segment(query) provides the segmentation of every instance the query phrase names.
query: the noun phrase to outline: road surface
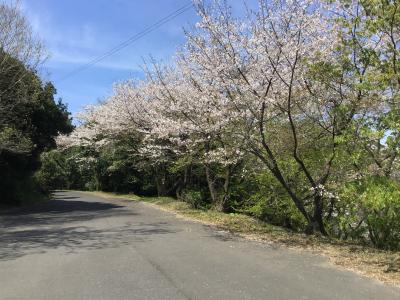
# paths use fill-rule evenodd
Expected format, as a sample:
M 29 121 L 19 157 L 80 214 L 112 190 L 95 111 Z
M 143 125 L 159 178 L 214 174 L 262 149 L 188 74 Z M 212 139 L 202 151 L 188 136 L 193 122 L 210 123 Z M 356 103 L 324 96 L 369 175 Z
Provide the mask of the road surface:
M 29 208 L 18 210 L 0 215 L 0 299 L 32 300 L 127 299 L 272 299 L 320 299 L 353 299 L 400 299 L 400 290 L 331 266 L 323 257 L 244 240 L 208 226 L 178 218 L 174 214 L 159 210 L 146 204 L 115 199 L 105 199 L 78 192 L 57 192 L 55 200 Z

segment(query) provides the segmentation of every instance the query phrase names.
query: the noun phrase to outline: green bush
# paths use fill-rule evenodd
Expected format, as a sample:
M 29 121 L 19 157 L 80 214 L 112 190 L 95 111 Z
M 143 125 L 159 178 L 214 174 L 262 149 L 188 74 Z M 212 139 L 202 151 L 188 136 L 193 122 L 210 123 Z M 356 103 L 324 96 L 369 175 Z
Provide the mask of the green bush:
M 302 230 L 305 226 L 305 220 L 285 191 L 283 189 L 279 183 L 268 173 L 264 173 L 256 176 L 256 184 L 257 188 L 252 193 L 247 201 L 245 201 L 246 205 L 244 212 L 264 221 L 268 222 L 274 225 L 283 226 L 295 230 Z
M 30 177 L 32 178 L 27 178 L 21 181 L 16 183 L 15 200 L 14 204 L 22 205 L 28 205 L 38 203 L 42 201 L 48 200 L 50 198 L 50 194 L 46 191 L 44 191 L 40 188 L 38 183 L 34 177 Z
M 359 239 L 368 241 L 378 248 L 393 250 L 400 248 L 400 185 L 396 182 L 383 177 L 370 177 L 355 181 L 346 184 L 342 189 L 339 196 L 337 217 L 339 229 L 345 238 Z
M 189 189 L 184 189 L 181 194 L 181 200 L 182 200 L 190 205 L 191 207 L 196 208 L 207 208 L 208 205 L 202 192 L 197 190 Z
M 51 151 L 42 153 L 40 158 L 41 162 L 41 167 L 35 174 L 35 179 L 39 184 L 43 191 L 47 192 L 51 190 L 64 188 L 68 188 L 68 175 L 66 169 L 66 165 L 65 158 L 56 149 Z

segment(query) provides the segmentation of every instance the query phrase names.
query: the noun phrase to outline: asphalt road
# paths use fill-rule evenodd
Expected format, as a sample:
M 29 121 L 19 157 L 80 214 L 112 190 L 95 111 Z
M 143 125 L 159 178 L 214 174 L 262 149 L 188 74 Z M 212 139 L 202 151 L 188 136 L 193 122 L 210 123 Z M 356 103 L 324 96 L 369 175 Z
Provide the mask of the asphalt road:
M 400 290 L 331 266 L 320 256 L 284 249 L 261 243 L 247 241 L 202 224 L 187 221 L 143 203 L 138 203 L 115 199 L 109 200 L 76 192 L 58 192 L 55 200 L 37 206 L 0 215 L 0 299 L 32 300 L 41 299 L 69 299 L 73 300 L 86 299 L 231 299 L 341 299 L 380 299 L 400 299 Z

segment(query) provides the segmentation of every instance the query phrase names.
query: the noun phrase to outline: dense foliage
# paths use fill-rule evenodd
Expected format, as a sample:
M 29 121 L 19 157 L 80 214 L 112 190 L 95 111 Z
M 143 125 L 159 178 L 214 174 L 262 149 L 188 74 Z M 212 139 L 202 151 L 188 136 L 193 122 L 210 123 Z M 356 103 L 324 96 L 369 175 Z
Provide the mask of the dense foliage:
M 43 83 L 35 70 L 39 57 L 39 44 L 33 41 L 25 20 L 14 7 L 10 7 L 0 2 L 0 24 L 1 28 L 0 39 L 0 173 L 1 177 L 0 184 L 0 204 L 15 204 L 25 201 L 24 197 L 32 197 L 36 194 L 41 192 L 33 174 L 40 166 L 40 154 L 56 147 L 55 139 L 56 135 L 70 133 L 73 129 L 67 108 L 61 101 L 56 102 L 54 96 L 56 92 L 54 86 L 49 82 Z
M 249 11 L 245 17 L 236 17 L 223 0 L 208 6 L 201 1 L 195 1 L 201 21 L 191 30 L 186 31 L 187 41 L 170 65 L 160 65 L 154 62 L 146 67 L 147 79 L 116 84 L 114 94 L 106 102 L 88 108 L 78 116 L 82 124 L 73 133 L 58 140 L 68 171 L 65 176 L 70 187 L 173 195 L 190 202 L 193 206 L 248 213 L 272 223 L 307 232 L 363 241 L 382 248 L 394 249 L 399 247 L 400 221 L 399 175 L 400 117 L 399 111 L 400 65 L 400 7 L 396 1 L 331 1 L 327 2 L 307 0 L 285 1 L 261 1 L 257 11 Z

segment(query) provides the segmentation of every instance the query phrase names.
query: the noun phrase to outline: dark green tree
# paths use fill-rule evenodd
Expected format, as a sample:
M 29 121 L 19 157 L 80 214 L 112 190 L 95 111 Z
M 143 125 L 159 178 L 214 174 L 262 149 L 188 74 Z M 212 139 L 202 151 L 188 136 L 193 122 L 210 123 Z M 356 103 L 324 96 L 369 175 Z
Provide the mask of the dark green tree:
M 11 57 L 4 51 L 0 49 L 0 60 L 4 62 L 0 74 L 0 184 L 1 202 L 14 204 L 20 202 L 23 187 L 30 186 L 25 183 L 31 179 L 33 172 L 40 167 L 40 154 L 56 147 L 55 137 L 60 134 L 65 134 L 71 132 L 73 127 L 69 113 L 65 104 L 54 99 L 56 91 L 52 83 L 43 83 L 37 73 L 15 58 Z

